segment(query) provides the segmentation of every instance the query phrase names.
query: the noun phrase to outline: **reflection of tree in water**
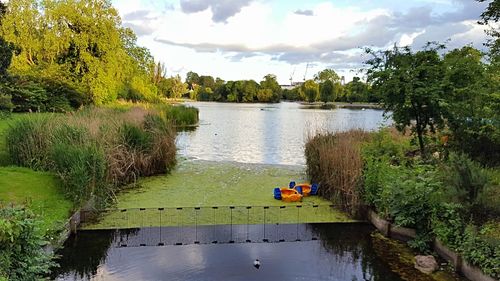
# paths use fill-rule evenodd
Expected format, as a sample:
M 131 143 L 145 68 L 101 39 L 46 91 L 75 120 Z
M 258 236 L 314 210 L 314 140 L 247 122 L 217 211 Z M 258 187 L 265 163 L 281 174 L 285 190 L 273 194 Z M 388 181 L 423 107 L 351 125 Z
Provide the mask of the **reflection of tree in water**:
M 395 273 L 391 272 L 389 268 L 384 264 L 382 260 L 378 258 L 373 248 L 371 234 L 374 230 L 372 226 L 367 224 L 347 223 L 339 223 L 335 224 L 311 224 L 312 230 L 325 249 L 342 261 L 340 264 L 360 264 L 363 277 L 361 280 L 370 281 L 382 281 L 401 280 Z M 351 280 L 359 280 L 355 275 Z
M 110 247 L 122 238 L 137 234 L 140 229 L 129 229 L 127 230 L 112 230 L 84 231 L 80 232 L 76 235 L 72 235 L 65 243 L 63 248 L 57 252 L 58 258 L 57 262 L 60 267 L 53 269 L 52 278 L 59 276 L 67 276 L 73 272 L 75 279 L 90 279 L 97 274 L 97 270 L 100 264 L 105 262 Z

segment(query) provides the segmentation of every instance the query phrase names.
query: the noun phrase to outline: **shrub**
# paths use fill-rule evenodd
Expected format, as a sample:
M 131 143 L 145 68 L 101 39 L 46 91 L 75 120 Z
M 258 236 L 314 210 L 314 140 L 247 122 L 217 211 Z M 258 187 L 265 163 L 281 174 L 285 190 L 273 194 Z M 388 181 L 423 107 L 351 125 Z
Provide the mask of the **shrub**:
M 500 259 L 500 244 L 498 240 L 489 240 L 484 238 L 479 235 L 479 232 L 476 227 L 472 225 L 468 225 L 465 230 L 464 235 L 463 242 L 460 247 L 460 251 L 467 262 L 477 266 L 486 274 L 496 279 L 500 278 L 500 268 L 497 263 Z
M 477 200 L 480 194 L 484 189 L 488 181 L 488 178 L 482 167 L 477 163 L 473 161 L 463 154 L 458 154 L 451 152 L 448 161 L 444 163 L 441 168 L 442 179 L 446 187 L 447 195 L 456 202 L 464 204 L 470 208 L 478 203 Z
M 430 229 L 430 217 L 436 201 L 436 192 L 440 189 L 441 183 L 437 181 L 432 166 L 416 166 L 410 169 L 402 168 L 398 172 L 397 177 L 393 177 L 387 185 L 389 195 L 390 213 L 396 224 L 407 227 L 413 227 L 425 231 Z
M 38 228 L 39 222 L 31 211 L 17 207 L 4 207 L 0 206 L 0 279 L 4 278 L 11 281 L 22 280 L 37 280 L 42 278 L 45 274 L 49 273 L 49 268 L 55 264 L 52 261 L 52 257 L 44 252 L 40 246 L 45 243 L 42 233 Z
M 453 249 L 457 250 L 461 244 L 463 239 L 463 235 L 465 227 L 465 214 L 463 206 L 459 204 L 455 203 L 450 203 L 442 202 L 434 208 L 432 216 L 432 230 L 436 237 L 443 243 Z

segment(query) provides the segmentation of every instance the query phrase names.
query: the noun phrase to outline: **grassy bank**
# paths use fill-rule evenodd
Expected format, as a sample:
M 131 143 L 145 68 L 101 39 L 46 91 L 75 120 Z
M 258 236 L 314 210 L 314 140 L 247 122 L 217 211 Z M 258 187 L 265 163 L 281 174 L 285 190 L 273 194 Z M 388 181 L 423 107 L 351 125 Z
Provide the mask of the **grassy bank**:
M 222 224 L 229 223 L 229 208 L 222 208 L 216 211 L 217 220 L 213 220 L 214 210 L 210 207 L 217 206 L 243 206 L 234 210 L 232 223 L 237 224 L 247 224 L 247 210 L 244 206 L 271 206 L 266 216 L 266 222 L 286 222 L 293 223 L 297 216 L 297 208 L 289 208 L 279 211 L 279 206 L 293 206 L 299 204 L 311 206 L 317 204 L 325 206 L 314 210 L 310 208 L 300 214 L 303 222 L 348 222 L 353 221 L 346 214 L 326 206 L 331 203 L 318 196 L 305 197 L 302 203 L 285 203 L 273 198 L 273 187 L 286 186 L 290 180 L 301 181 L 305 176 L 299 167 L 210 162 L 206 161 L 182 161 L 170 175 L 147 178 L 139 181 L 136 186 L 132 186 L 117 196 L 116 209 L 133 209 L 126 214 L 116 210 L 105 214 L 100 222 L 96 224 L 87 225 L 87 228 L 110 228 L 125 227 L 156 226 L 160 224 L 158 210 L 141 211 L 137 208 L 170 208 L 163 213 L 161 225 L 194 225 L 193 209 L 176 210 L 175 207 L 200 207 L 198 224 Z M 250 223 L 263 223 L 263 208 L 252 208 L 250 215 Z
M 2 167 L 0 170 L 0 202 L 4 204 L 27 205 L 35 214 L 39 215 L 43 223 L 41 226 L 44 231 L 56 229 L 65 222 L 70 213 L 72 206 L 71 202 L 64 197 L 60 190 L 60 182 L 54 175 L 44 172 L 37 172 L 27 168 L 15 167 Z
M 306 155 L 309 177 L 322 184 L 321 194 L 330 200 L 346 202 L 353 206 L 360 202 L 373 208 L 383 217 L 397 225 L 416 229 L 417 237 L 408 244 L 421 252 L 429 252 L 432 239 L 437 238 L 450 248 L 460 253 L 466 261 L 479 267 L 487 274 L 495 278 L 500 277 L 500 270 L 497 262 L 500 258 L 500 212 L 498 168 L 485 168 L 462 154 L 457 153 L 438 141 L 429 146 L 432 156 L 422 157 L 418 152 L 418 148 L 411 144 L 410 139 L 392 130 L 384 130 L 374 133 L 353 132 L 317 135 L 309 140 L 306 146 Z

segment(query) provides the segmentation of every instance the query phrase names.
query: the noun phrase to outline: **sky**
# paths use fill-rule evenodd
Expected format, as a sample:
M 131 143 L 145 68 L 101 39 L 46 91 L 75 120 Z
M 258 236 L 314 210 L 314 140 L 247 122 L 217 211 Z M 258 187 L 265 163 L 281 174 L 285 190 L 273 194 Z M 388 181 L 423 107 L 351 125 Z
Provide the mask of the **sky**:
M 193 71 L 201 75 L 209 75 L 227 80 L 241 80 L 252 79 L 259 81 L 267 74 L 275 74 L 281 84 L 290 84 L 290 79 L 295 82 L 312 79 L 315 73 L 326 68 L 331 68 L 349 81 L 355 76 L 362 76 L 363 63 L 367 58 L 362 48 L 385 49 L 396 44 L 402 46 L 410 45 L 416 50 L 421 48 L 429 41 L 446 42 L 449 50 L 469 44 L 481 49 L 486 39 L 484 32 L 485 27 L 477 24 L 480 15 L 490 1 L 482 3 L 472 0 L 355 0 L 310 0 L 306 1 L 286 0 L 113 0 L 113 4 L 120 14 L 123 26 L 133 29 L 138 37 L 138 44 L 148 48 L 157 61 L 164 63 L 167 68 L 167 75 L 179 75 L 184 79 L 187 71 Z

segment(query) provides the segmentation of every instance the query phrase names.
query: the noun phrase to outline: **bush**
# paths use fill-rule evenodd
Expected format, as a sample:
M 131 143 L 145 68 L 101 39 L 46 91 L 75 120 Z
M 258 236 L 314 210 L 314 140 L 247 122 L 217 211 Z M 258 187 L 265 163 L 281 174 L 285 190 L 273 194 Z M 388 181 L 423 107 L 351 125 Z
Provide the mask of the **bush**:
M 436 203 L 436 192 L 440 189 L 441 183 L 436 178 L 432 167 L 426 166 L 416 166 L 411 169 L 401 168 L 397 174 L 397 177 L 393 178 L 387 184 L 389 198 L 390 212 L 391 217 L 394 218 L 395 223 L 401 226 L 410 227 L 425 231 L 430 230 L 430 219 L 432 211 Z
M 460 251 L 467 262 L 477 266 L 486 274 L 496 279 L 500 279 L 500 268 L 497 263 L 500 259 L 500 244 L 498 240 L 489 240 L 484 238 L 479 235 L 479 232 L 475 226 L 470 225 L 466 227 L 464 234 L 463 242 L 460 247 Z
M 456 202 L 461 203 L 468 207 L 470 209 L 478 203 L 478 197 L 484 189 L 488 181 L 487 175 L 479 164 L 473 161 L 463 154 L 452 153 L 449 154 L 449 159 L 441 167 L 441 171 L 442 179 L 445 185 L 447 196 Z
M 49 268 L 55 264 L 52 261 L 52 256 L 45 253 L 41 247 L 44 243 L 42 232 L 38 229 L 39 222 L 31 211 L 17 207 L 4 207 L 0 206 L 0 279 L 4 278 L 11 281 L 22 280 L 37 280 L 42 278 L 45 274 L 49 273 Z
M 443 202 L 434 208 L 432 216 L 432 228 L 433 232 L 438 239 L 443 243 L 454 250 L 457 250 L 460 246 L 462 242 L 463 238 L 463 234 L 466 226 L 465 221 L 466 216 L 462 205 L 455 203 L 449 203 Z

